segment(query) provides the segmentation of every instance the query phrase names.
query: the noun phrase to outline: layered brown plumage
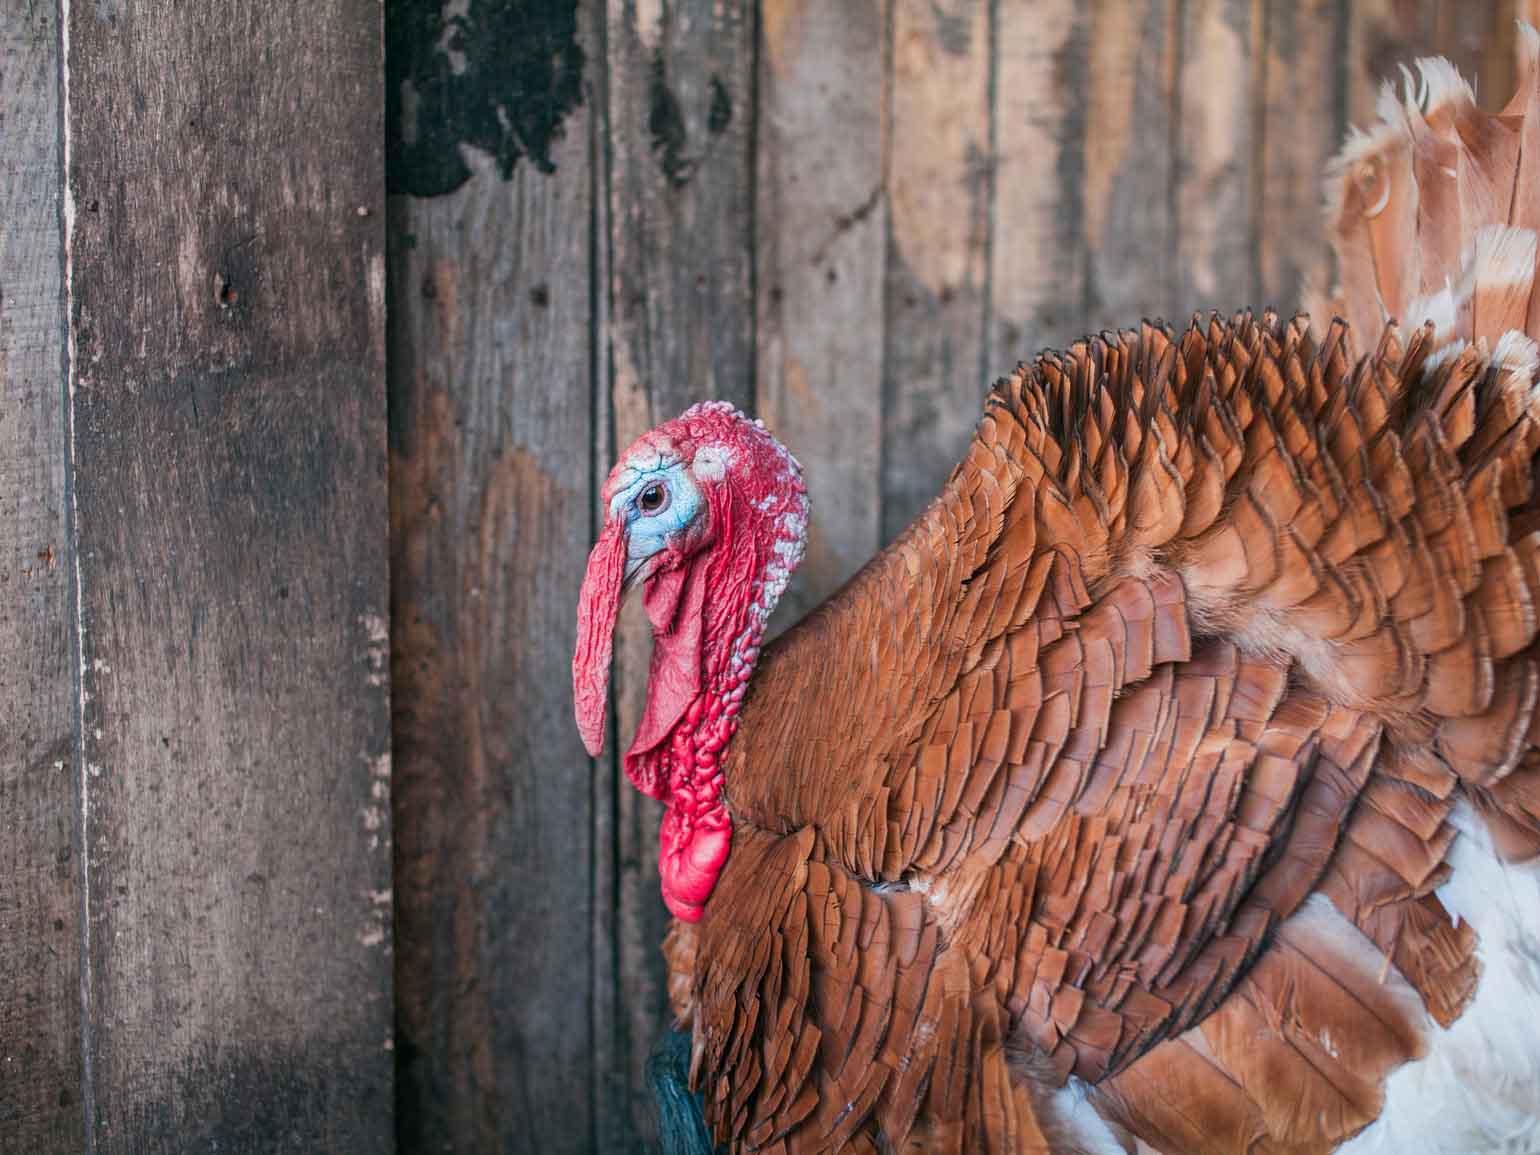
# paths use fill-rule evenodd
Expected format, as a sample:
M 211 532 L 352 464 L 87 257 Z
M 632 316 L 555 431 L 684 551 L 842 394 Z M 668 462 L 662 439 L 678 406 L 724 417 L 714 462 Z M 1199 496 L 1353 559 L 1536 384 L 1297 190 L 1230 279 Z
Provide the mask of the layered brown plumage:
M 837 595 L 764 652 L 723 764 L 734 848 L 700 923 L 676 925 L 668 944 L 675 1011 L 694 1031 L 693 1077 L 716 1135 L 737 1149 L 781 1152 L 1078 1150 L 1075 1076 L 1111 1140 L 1174 1152 L 1325 1152 L 1379 1116 L 1386 1078 L 1460 1015 L 1480 981 L 1477 934 L 1440 904 L 1458 805 L 1472 807 L 1510 861 L 1540 856 L 1540 497 L 1533 480 L 1540 433 L 1535 346 L 1516 330 L 1540 333 L 1533 232 L 1540 206 L 1536 39 L 1526 34 L 1522 90 L 1500 117 L 1484 116 L 1440 61 L 1414 99 L 1382 101 L 1387 124 L 1348 146 L 1330 197 L 1343 281 L 1329 324 L 1246 315 L 1196 322 L 1180 336 L 1151 324 L 1045 355 L 994 387 L 969 450 L 932 506 Z

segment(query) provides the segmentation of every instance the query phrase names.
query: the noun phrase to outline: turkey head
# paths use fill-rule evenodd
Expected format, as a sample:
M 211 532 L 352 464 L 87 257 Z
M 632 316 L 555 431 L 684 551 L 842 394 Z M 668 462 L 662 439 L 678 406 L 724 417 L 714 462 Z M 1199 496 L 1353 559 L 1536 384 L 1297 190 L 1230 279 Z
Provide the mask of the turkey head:
M 590 557 L 580 596 L 573 680 L 576 717 L 585 745 L 594 756 L 603 750 L 613 633 L 623 595 L 639 585 L 654 637 L 646 706 L 623 765 L 636 788 L 666 804 L 659 849 L 663 897 L 672 915 L 698 921 L 730 849 L 732 825 L 723 797 L 721 755 L 733 733 L 770 614 L 803 552 L 807 518 L 806 495 L 797 461 L 763 427 L 725 402 L 706 402 L 645 434 L 617 462 L 602 491 L 606 520 Z

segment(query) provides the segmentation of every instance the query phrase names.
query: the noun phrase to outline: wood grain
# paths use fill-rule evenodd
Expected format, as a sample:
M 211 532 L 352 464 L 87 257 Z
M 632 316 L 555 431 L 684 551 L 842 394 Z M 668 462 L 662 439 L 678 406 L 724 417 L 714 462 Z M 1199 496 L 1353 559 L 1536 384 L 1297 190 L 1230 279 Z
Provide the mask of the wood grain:
M 0 833 L 0 993 L 0 1153 L 79 1150 L 83 1142 L 80 1086 L 78 893 L 75 887 L 74 792 L 64 429 L 61 390 L 63 327 L 60 279 L 57 16 L 54 7 L 7 0 L 0 7 L 0 119 L 6 144 L 0 152 Z
M 403 1151 L 594 1150 L 592 1091 L 591 767 L 571 720 L 568 665 L 574 638 L 574 605 L 590 532 L 593 383 L 589 355 L 592 168 L 589 155 L 590 98 L 554 127 L 547 172 L 522 159 L 505 180 L 492 156 L 470 142 L 460 146 L 470 178 L 446 196 L 393 196 L 390 207 L 393 715 L 397 757 L 398 1019 L 401 1035 L 399 1143 Z M 497 77 L 487 74 L 475 90 L 501 100 Z M 587 57 L 593 46 L 573 40 L 562 51 Z
M 1383 82 L 1394 79 L 1399 87 L 1400 67 L 1422 56 L 1445 55 L 1475 87 L 1479 104 L 1490 112 L 1499 109 L 1513 90 L 1515 29 L 1514 19 L 1536 19 L 1532 0 L 1358 0 L 1348 5 L 1348 38 L 1349 114 L 1352 124 L 1367 126 L 1375 121 L 1374 104 Z
M 1540 26 L 1540 0 L 1494 0 L 1492 16 L 1492 34 L 1481 47 L 1481 64 L 1476 78 L 1478 101 L 1487 111 L 1496 111 L 1517 86 L 1516 21 L 1523 21 L 1533 26 Z
M 609 384 L 606 426 L 597 445 L 603 472 L 635 437 L 700 400 L 720 397 L 752 412 L 754 401 L 754 241 L 755 5 L 747 0 L 608 0 L 605 22 L 607 293 L 601 372 Z M 598 1150 L 641 1150 L 655 1127 L 644 1071 L 647 1054 L 668 1025 L 665 980 L 659 948 L 668 919 L 659 892 L 656 858 L 660 808 L 625 782 L 614 753 L 631 742 L 644 702 L 650 636 L 638 603 L 623 613 L 616 638 L 613 686 L 616 722 L 594 821 L 611 836 L 595 869 L 607 878 L 609 971 L 596 1028 L 602 1031 Z M 570 572 L 574 596 L 580 570 Z
M 68 7 L 64 95 L 68 136 L 70 401 L 83 714 L 78 754 L 84 846 L 88 1149 L 99 1152 L 384 1150 L 392 1143 L 392 1031 L 382 153 L 380 8 L 367 0 L 316 0 L 225 10 L 127 2 Z
M 1083 334 L 1085 278 L 1082 184 L 1086 143 L 1084 135 L 1088 93 L 1066 79 L 1084 75 L 1091 20 L 1079 0 L 1050 0 L 1039 5 L 998 5 L 994 51 L 994 200 L 990 238 L 990 320 L 985 367 L 990 378 L 1003 376 L 1045 347 L 1065 346 Z
M 1252 303 L 1288 314 L 1300 306 L 1307 281 L 1324 290 L 1334 281 L 1321 204 L 1321 174 L 1346 133 L 1347 99 L 1345 57 L 1346 12 L 1339 0 L 1305 0 L 1297 4 L 1267 5 L 1263 54 L 1256 66 L 1261 73 L 1260 177 L 1254 188 L 1258 246 L 1257 289 Z
M 1144 316 L 1179 310 L 1174 135 L 1181 121 L 1175 105 L 1179 30 L 1177 0 L 1096 0 L 1090 6 L 1091 25 L 1089 57 L 1083 82 L 1090 96 L 1085 126 L 1084 225 L 1089 258 L 1080 328 L 1085 333 L 1130 324 Z
M 1192 312 L 1216 310 L 1227 314 L 1258 295 L 1255 278 L 1258 231 L 1255 196 L 1261 160 L 1260 105 L 1261 64 L 1259 51 L 1264 23 L 1262 0 L 1188 0 L 1180 5 L 1176 145 L 1177 303 L 1170 320 L 1181 325 Z
M 806 465 L 805 481 L 819 497 L 811 512 L 806 557 L 777 609 L 776 622 L 794 622 L 852 575 L 880 546 L 881 492 L 883 281 L 886 237 L 888 3 L 870 0 L 836 6 L 801 0 L 766 0 L 761 9 L 756 222 L 758 405 L 769 427 Z
M 930 502 L 965 446 L 991 371 L 984 363 L 991 191 L 991 25 L 987 0 L 893 0 L 891 160 L 889 183 L 889 236 L 885 285 L 882 535 L 888 541 Z

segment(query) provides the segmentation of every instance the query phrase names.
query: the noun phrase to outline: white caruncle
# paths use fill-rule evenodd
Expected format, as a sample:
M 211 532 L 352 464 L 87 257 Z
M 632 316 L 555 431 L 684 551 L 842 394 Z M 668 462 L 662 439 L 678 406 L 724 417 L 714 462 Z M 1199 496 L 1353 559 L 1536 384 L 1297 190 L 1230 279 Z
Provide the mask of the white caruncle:
M 714 444 L 709 444 L 698 449 L 691 464 L 691 472 L 698 480 L 715 482 L 723 480 L 732 463 L 733 455 L 730 447 Z

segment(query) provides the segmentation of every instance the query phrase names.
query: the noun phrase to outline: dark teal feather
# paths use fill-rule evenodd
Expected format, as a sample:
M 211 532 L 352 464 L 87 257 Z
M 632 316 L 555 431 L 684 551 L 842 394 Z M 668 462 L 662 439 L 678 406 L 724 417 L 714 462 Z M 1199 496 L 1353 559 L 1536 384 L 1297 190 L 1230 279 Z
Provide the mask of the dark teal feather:
M 667 1033 L 653 1049 L 646 1068 L 647 1079 L 652 1088 L 657 1114 L 660 1155 L 715 1155 L 719 1149 L 713 1146 L 704 1121 L 702 1103 L 699 1096 L 691 1093 L 688 1086 L 691 1049 L 691 1038 L 689 1032 L 674 1030 Z

